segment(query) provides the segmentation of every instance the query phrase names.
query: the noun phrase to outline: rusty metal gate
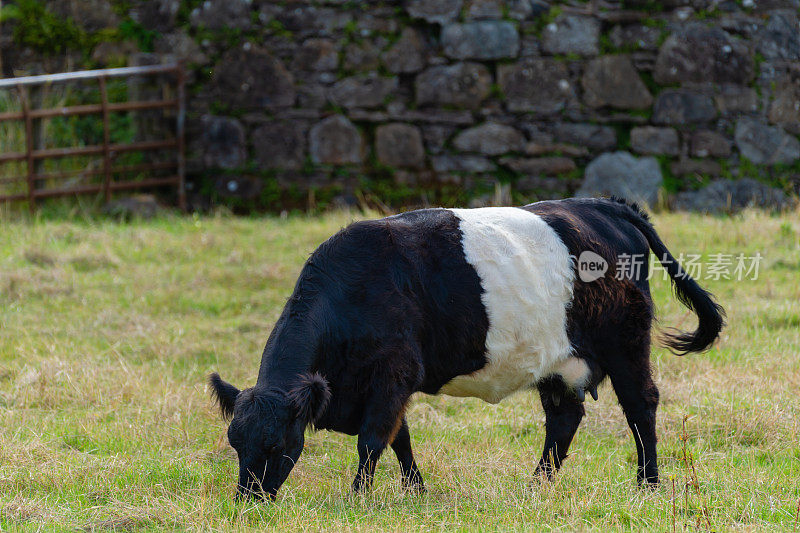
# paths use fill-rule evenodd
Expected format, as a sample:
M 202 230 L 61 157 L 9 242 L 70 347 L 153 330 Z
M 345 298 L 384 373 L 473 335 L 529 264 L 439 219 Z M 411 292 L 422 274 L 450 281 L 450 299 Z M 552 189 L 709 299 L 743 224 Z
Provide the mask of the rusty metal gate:
M 6 176 L 0 173 L 0 185 L 16 185 L 23 191 L 4 195 L 0 190 L 0 202 L 27 200 L 31 211 L 35 209 L 37 199 L 82 194 L 103 193 L 107 202 L 115 191 L 176 185 L 179 208 L 185 209 L 185 79 L 183 67 L 179 64 L 169 64 L 108 69 L 14 78 L 0 79 L 0 89 L 15 89 L 22 109 L 0 113 L 0 124 L 15 121 L 24 123 L 25 151 L 0 153 L 0 165 L 13 162 L 25 162 L 27 171 L 21 176 Z M 102 119 L 102 143 L 84 146 L 49 148 L 37 146 L 34 131 L 37 120 L 78 115 L 100 115 Z M 175 115 L 174 137 L 123 143 L 112 143 L 110 119 L 112 113 L 149 110 L 173 110 Z M 34 108 L 29 94 L 32 88 L 80 80 L 97 80 L 100 103 L 48 108 Z M 128 77 L 164 77 L 171 84 L 174 94 L 156 99 L 116 102 L 109 102 L 108 79 Z M 76 170 L 43 172 L 43 161 L 77 156 L 102 156 L 101 168 L 84 168 Z M 164 161 L 147 161 L 135 164 L 115 165 L 115 161 L 120 154 L 157 152 L 168 152 L 175 155 Z M 101 182 L 49 188 L 45 184 L 76 177 L 101 177 Z M 169 175 L 135 180 L 116 180 L 115 176 L 133 173 L 154 173 L 167 171 Z

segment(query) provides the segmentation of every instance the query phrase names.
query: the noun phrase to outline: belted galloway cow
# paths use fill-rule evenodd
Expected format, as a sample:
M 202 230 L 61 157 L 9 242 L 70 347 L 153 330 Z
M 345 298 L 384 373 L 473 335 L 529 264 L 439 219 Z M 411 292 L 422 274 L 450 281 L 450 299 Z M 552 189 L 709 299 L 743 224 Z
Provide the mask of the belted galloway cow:
M 549 479 L 560 467 L 584 413 L 585 391 L 596 398 L 598 384 L 608 376 L 631 429 L 638 454 L 637 481 L 643 485 L 658 484 L 655 422 L 659 393 L 653 381 L 649 362 L 653 308 L 647 275 L 651 249 L 669 275 L 678 299 L 698 315 L 696 331 L 664 335 L 663 342 L 678 354 L 705 350 L 714 342 L 724 324 L 722 307 L 680 267 L 640 208 L 617 199 L 568 199 L 539 202 L 521 208 L 425 209 L 352 224 L 321 244 L 307 260 L 291 295 L 265 346 L 255 386 L 241 390 L 212 373 L 209 383 L 225 417 L 232 418 L 227 436 L 239 459 L 238 493 L 242 496 L 273 499 L 301 455 L 307 426 L 357 435 L 359 465 L 352 488 L 358 492 L 370 486 L 378 459 L 389 445 L 399 459 L 404 487 L 424 491 L 423 479 L 413 457 L 405 410 L 414 392 L 477 397 L 493 404 L 518 390 L 537 388 L 546 417 L 546 438 L 536 473 Z M 591 258 L 588 276 L 577 267 L 583 253 Z

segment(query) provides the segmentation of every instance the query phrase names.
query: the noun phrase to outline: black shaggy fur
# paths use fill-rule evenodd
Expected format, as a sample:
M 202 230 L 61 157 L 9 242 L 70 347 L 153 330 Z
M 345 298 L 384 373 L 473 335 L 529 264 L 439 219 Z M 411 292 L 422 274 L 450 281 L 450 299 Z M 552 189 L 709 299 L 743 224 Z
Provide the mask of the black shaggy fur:
M 209 377 L 209 384 L 212 396 L 217 402 L 220 407 L 222 415 L 225 419 L 229 419 L 233 417 L 234 411 L 235 400 L 240 391 L 235 387 L 223 381 L 218 373 L 214 372 Z
M 308 425 L 358 436 L 359 468 L 352 488 L 361 491 L 370 485 L 378 457 L 390 445 L 400 462 L 404 485 L 413 490 L 424 490 L 422 478 L 414 460 L 404 410 L 413 392 L 433 394 L 455 377 L 472 373 L 486 366 L 485 344 L 489 323 L 481 298 L 481 280 L 464 256 L 459 220 L 450 210 L 428 209 L 351 225 L 326 241 L 309 258 L 287 303 L 266 344 L 256 386 L 241 392 L 214 374 L 209 379 L 224 414 L 234 416 L 227 434 L 240 459 L 239 494 L 273 498 L 302 451 L 304 429 Z M 658 395 L 649 367 L 650 331 L 653 313 L 647 278 L 618 280 L 611 274 L 592 283 L 575 282 L 573 301 L 567 315 L 567 333 L 578 357 L 584 358 L 592 372 L 590 392 L 608 375 L 635 437 L 639 458 L 638 481 L 657 483 L 655 420 Z M 614 265 L 620 254 L 648 254 L 651 249 L 660 257 L 671 258 L 646 216 L 636 207 L 617 200 L 570 200 L 536 203 L 523 208 L 542 216 L 576 257 L 583 251 L 592 250 Z M 579 396 L 556 375 L 537 383 L 546 415 L 546 442 L 538 470 L 550 476 L 560 466 L 584 412 Z M 680 278 L 680 266 L 668 267 L 679 298 L 698 313 L 700 324 L 696 332 L 679 334 L 667 342 L 677 351 L 699 351 L 712 343 L 722 326 L 721 308 L 690 278 Z
M 288 396 L 300 417 L 312 424 L 321 416 L 330 399 L 331 393 L 326 380 L 318 373 L 301 375 L 296 386 L 288 392 Z

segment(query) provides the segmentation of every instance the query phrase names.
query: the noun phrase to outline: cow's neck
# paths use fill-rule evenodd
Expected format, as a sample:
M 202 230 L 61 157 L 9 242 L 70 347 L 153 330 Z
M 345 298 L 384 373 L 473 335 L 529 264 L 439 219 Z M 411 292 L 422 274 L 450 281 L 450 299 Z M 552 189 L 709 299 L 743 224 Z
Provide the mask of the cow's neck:
M 310 371 L 314 366 L 320 334 L 314 330 L 314 321 L 309 319 L 306 313 L 293 314 L 287 306 L 272 332 L 264 350 L 258 378 L 258 385 L 282 388 L 288 388 L 301 375 Z

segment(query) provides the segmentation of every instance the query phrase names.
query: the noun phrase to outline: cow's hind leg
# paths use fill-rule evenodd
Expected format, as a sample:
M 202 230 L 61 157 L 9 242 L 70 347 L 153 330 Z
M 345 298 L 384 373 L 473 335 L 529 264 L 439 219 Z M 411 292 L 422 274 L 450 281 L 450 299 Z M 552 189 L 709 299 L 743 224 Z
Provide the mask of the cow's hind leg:
M 643 346 L 638 349 L 630 351 L 624 356 L 614 358 L 607 361 L 607 371 L 634 438 L 638 455 L 637 480 L 641 486 L 654 486 L 658 484 L 658 475 L 656 441 L 656 412 L 659 399 L 659 392 L 652 378 L 649 360 L 649 346 Z
M 536 474 L 546 476 L 549 480 L 559 468 L 567 455 L 570 444 L 585 413 L 583 404 L 572 391 L 568 391 L 566 385 L 560 378 L 552 377 L 542 381 L 537 385 L 540 395 L 541 402 L 545 412 L 546 420 L 546 435 L 543 453 L 536 470 Z
M 400 465 L 403 487 L 408 490 L 416 492 L 424 492 L 425 489 L 422 477 L 415 462 L 413 455 L 409 430 L 405 417 L 403 417 L 400 427 L 391 445 L 396 455 Z

